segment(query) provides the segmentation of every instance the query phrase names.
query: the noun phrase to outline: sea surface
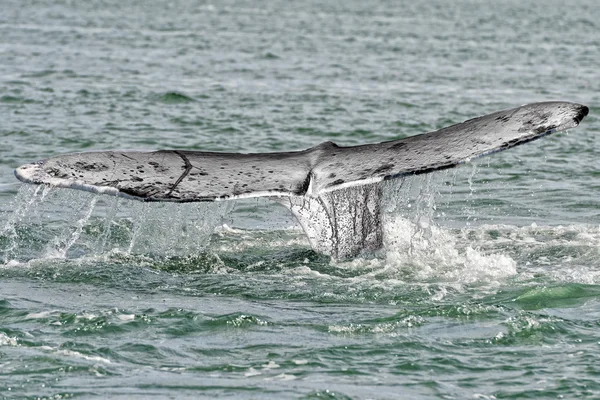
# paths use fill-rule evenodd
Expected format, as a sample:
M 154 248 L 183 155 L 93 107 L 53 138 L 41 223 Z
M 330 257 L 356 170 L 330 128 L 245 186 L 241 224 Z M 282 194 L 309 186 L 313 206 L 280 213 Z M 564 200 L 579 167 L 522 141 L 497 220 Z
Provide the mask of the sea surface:
M 600 398 L 600 7 L 596 0 L 404 1 L 290 1 L 0 0 L 0 398 L 31 399 L 173 399 L 220 398 L 255 399 L 447 399 Z M 386 251 L 348 261 L 336 261 L 312 251 L 299 226 L 283 207 L 263 199 L 201 204 L 149 204 L 76 191 L 19 184 L 12 172 L 17 166 L 62 153 L 115 149 L 143 150 L 172 149 L 248 152 L 301 150 L 331 139 L 342 146 L 384 141 L 426 132 L 499 110 L 545 100 L 566 100 L 589 105 L 590 113 L 581 126 L 450 170 L 386 183 L 384 205 Z

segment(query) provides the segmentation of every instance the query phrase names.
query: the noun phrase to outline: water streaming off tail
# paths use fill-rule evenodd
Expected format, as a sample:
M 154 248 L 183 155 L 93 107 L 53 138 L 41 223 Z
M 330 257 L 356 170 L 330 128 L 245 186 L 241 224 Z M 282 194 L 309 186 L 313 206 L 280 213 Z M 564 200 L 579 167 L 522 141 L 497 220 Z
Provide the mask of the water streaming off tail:
M 0 256 L 5 264 L 11 260 L 22 261 L 43 258 L 77 258 L 85 256 L 99 256 L 114 252 L 152 254 L 163 256 L 172 256 L 200 252 L 205 248 L 214 229 L 220 222 L 228 207 L 228 203 L 198 203 L 182 204 L 160 203 L 152 204 L 126 200 L 71 190 L 53 189 L 43 186 L 23 185 L 13 202 L 13 211 L 0 233 Z
M 30 208 L 38 201 L 38 193 L 42 190 L 43 186 L 22 185 L 16 197 L 13 202 L 15 206 L 13 213 L 9 216 L 5 225 L 0 232 L 1 243 L 2 247 L 2 252 L 4 256 L 4 263 L 6 263 L 15 253 L 19 244 L 19 222 L 27 216 Z
M 476 166 L 388 181 L 382 185 L 381 211 L 384 251 L 343 263 L 331 263 L 332 268 L 351 270 L 351 276 L 454 282 L 494 281 L 525 271 L 534 275 L 550 265 L 561 276 L 576 282 L 595 282 L 600 280 L 600 272 L 590 271 L 591 266 L 600 266 L 598 251 L 600 240 L 597 226 L 573 226 L 539 227 L 535 224 L 521 228 L 504 222 L 500 223 L 483 213 L 491 209 L 490 202 L 497 187 L 490 187 L 477 180 Z M 208 252 L 231 256 L 234 263 L 256 260 L 257 255 L 268 269 L 271 262 L 293 266 L 304 262 L 309 244 L 299 228 L 289 229 L 293 224 L 289 211 L 266 200 L 255 201 L 175 204 L 171 203 L 146 203 L 70 190 L 57 189 L 41 186 L 23 185 L 12 203 L 12 210 L 0 232 L 0 262 L 5 264 L 45 258 L 72 259 L 128 254 L 154 255 L 161 257 L 204 254 L 214 228 L 235 203 L 237 211 L 226 220 L 226 224 L 243 229 L 221 229 Z M 335 193 L 335 203 L 347 210 L 357 199 L 355 191 L 346 190 Z M 499 206 L 510 209 L 508 202 Z

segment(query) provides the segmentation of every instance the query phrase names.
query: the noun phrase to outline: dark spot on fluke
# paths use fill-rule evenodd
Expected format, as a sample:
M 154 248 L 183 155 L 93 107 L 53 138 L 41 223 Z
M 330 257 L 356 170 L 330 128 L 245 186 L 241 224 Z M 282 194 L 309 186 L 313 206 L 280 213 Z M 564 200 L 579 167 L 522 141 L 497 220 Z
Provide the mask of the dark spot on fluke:
M 81 170 L 90 171 L 103 171 L 108 170 L 108 166 L 104 164 L 98 163 L 88 163 L 79 161 L 75 163 L 74 164 L 75 167 Z
M 375 174 L 381 173 L 384 172 L 389 171 L 389 170 L 394 168 L 394 165 L 392 164 L 388 164 L 381 166 L 372 172 Z
M 548 126 L 542 126 L 536 129 L 535 132 L 536 134 L 540 134 L 551 131 L 554 129 L 556 129 L 556 125 L 552 125 Z
M 496 118 L 497 121 L 508 122 L 510 120 L 510 116 L 505 114 L 506 115 L 501 115 Z
M 583 118 L 589 114 L 589 108 L 586 106 L 581 106 L 578 113 L 574 118 L 578 125 L 582 121 L 583 119 Z
M 396 143 L 391 146 L 390 145 L 390 149 L 397 150 L 406 146 L 406 143 L 404 142 L 399 142 L 397 143 Z
M 332 187 L 334 186 L 343 184 L 345 181 L 342 179 L 338 179 L 334 181 L 327 185 L 327 187 Z

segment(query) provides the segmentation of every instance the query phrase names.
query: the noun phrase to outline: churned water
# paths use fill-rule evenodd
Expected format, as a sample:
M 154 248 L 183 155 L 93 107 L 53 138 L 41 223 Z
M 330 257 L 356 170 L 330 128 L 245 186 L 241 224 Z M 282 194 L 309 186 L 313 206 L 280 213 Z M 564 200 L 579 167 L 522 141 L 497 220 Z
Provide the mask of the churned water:
M 295 398 L 310 399 L 481 398 L 600 398 L 600 139 L 600 9 L 596 1 L 330 1 L 232 1 L 1 0 L 0 19 L 0 398 Z M 175 149 L 252 152 L 298 150 L 329 140 L 344 145 L 376 142 L 429 131 L 494 111 L 543 100 L 568 100 L 589 105 L 590 113 L 581 126 L 453 170 L 386 183 L 384 209 L 386 253 L 339 263 L 312 252 L 302 232 L 283 207 L 261 200 L 213 204 L 145 204 L 80 192 L 20 185 L 11 172 L 16 166 L 61 153 L 110 149 Z

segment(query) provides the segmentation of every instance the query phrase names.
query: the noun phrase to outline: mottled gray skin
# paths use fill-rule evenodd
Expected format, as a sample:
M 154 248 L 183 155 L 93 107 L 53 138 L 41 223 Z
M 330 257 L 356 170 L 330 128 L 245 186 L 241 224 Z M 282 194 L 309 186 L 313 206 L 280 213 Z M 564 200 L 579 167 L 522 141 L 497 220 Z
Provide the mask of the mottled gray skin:
M 324 193 L 316 198 L 305 196 L 295 196 L 272 198 L 288 208 L 298 220 L 308 238 L 313 250 L 331 256 L 336 259 L 343 259 L 353 257 L 364 252 L 370 253 L 381 248 L 383 243 L 383 232 L 380 211 L 381 185 L 377 183 L 369 185 L 363 185 Z
M 275 197 L 281 203 L 289 207 L 299 220 L 315 249 L 338 258 L 355 255 L 362 249 L 372 250 L 381 246 L 381 230 L 377 207 L 372 206 L 378 202 L 378 191 L 368 187 L 384 180 L 408 175 L 426 173 L 459 165 L 475 158 L 522 144 L 554 132 L 575 127 L 588 113 L 588 107 L 563 101 L 531 104 L 473 119 L 437 131 L 382 143 L 343 147 L 328 141 L 305 151 L 251 154 L 166 150 L 151 152 L 125 152 L 115 151 L 82 153 L 57 156 L 18 168 L 14 173 L 22 181 L 117 195 L 147 201 L 171 201 L 178 202 L 211 201 L 252 197 Z M 354 205 L 347 205 L 334 194 L 338 189 L 366 187 L 357 191 Z

